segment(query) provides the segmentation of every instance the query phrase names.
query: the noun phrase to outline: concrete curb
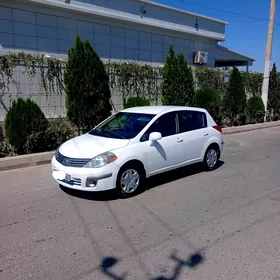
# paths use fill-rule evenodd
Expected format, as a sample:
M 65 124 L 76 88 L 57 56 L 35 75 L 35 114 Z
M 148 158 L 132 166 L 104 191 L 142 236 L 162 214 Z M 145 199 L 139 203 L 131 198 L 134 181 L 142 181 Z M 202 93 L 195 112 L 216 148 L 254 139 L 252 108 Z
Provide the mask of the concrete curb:
M 234 127 L 223 128 L 223 134 L 226 135 L 235 134 L 243 132 L 247 132 L 257 130 L 268 128 L 270 128 L 280 126 L 280 121 L 274 121 L 276 122 L 271 122 L 256 124 L 242 126 Z
M 55 155 L 54 154 L 53 150 L 52 152 L 39 153 L 26 155 L 16 156 L 12 157 L 0 158 L 0 171 L 22 168 L 27 167 L 39 165 L 46 164 L 50 163 L 53 155 Z
M 12 157 L 0 158 L 0 171 L 2 171 L 21 168 L 39 165 L 45 164 L 49 164 L 51 161 L 53 154 L 54 156 L 54 151 L 50 152 L 40 153 L 35 154 L 25 155 Z M 276 121 L 278 122 L 271 122 L 259 124 L 242 126 L 238 127 L 234 127 L 224 128 L 223 130 L 223 134 L 226 135 L 234 134 L 251 131 L 274 127 L 280 126 L 280 121 Z

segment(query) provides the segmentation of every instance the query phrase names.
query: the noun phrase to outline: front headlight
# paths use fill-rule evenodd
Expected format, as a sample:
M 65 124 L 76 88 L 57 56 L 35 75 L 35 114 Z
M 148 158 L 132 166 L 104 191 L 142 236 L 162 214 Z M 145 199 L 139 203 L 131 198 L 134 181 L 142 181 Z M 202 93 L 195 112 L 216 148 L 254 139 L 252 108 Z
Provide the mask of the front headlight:
M 117 158 L 118 157 L 114 154 L 110 152 L 109 152 L 102 154 L 95 157 L 88 162 L 84 167 L 87 168 L 98 168 L 103 167 L 112 162 L 116 160 Z
M 55 156 L 56 160 L 59 154 L 59 149 L 61 146 L 61 145 L 56 149 L 55 154 Z

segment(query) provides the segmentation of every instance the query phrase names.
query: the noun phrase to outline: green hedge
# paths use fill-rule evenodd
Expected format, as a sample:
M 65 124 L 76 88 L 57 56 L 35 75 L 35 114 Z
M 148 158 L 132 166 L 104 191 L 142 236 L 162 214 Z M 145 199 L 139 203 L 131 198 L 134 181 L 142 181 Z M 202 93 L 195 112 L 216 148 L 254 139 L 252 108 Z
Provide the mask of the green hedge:
M 264 122 L 265 111 L 265 107 L 261 98 L 262 97 L 256 96 L 254 96 L 248 99 L 246 110 L 246 123 L 249 124 L 261 123 Z
M 35 132 L 29 135 L 29 136 L 26 140 L 24 147 L 25 147 L 25 153 L 29 154 L 30 153 L 36 153 L 56 150 L 61 144 L 74 137 L 77 135 L 74 129 L 66 118 L 58 118 L 48 121 L 48 126 L 46 130 L 42 131 Z
M 137 97 L 130 97 L 126 99 L 124 99 L 123 105 L 124 103 L 124 108 L 128 108 L 142 106 L 148 106 L 150 105 L 150 101 L 144 97 L 139 96 Z
M 262 122 L 264 113 L 260 97 L 262 86 L 263 75 L 259 73 L 246 72 L 234 70 L 229 71 L 205 68 L 195 69 L 190 72 L 187 63 L 182 54 L 176 55 L 170 64 L 170 54 L 166 61 L 164 69 L 160 68 L 128 62 L 120 63 L 105 63 L 105 68 L 108 74 L 110 88 L 112 93 L 121 95 L 125 108 L 153 104 L 157 104 L 162 97 L 162 90 L 173 89 L 168 91 L 168 104 L 176 99 L 176 104 L 190 96 L 189 92 L 193 93 L 196 88 L 195 102 L 197 106 L 206 108 L 218 123 L 221 119 L 221 115 L 227 113 L 223 120 L 223 124 L 241 124 L 248 123 Z M 5 125 L 6 134 L 9 141 L 0 142 L 0 157 L 16 153 L 24 153 L 39 152 L 56 149 L 62 143 L 76 135 L 74 130 L 66 119 L 60 119 L 53 121 L 47 121 L 40 109 L 33 101 L 23 101 L 20 97 L 17 101 L 13 101 L 11 107 L 6 116 Z M 12 99 L 12 94 L 9 90 L 13 84 L 20 88 L 19 81 L 15 80 L 13 75 L 17 65 L 21 65 L 25 69 L 21 72 L 29 77 L 29 83 L 32 84 L 35 77 L 39 75 L 40 92 L 45 95 L 52 94 L 62 94 L 64 90 L 64 73 L 66 62 L 56 58 L 22 53 L 0 56 L 1 63 L 0 72 L 0 102 L 7 92 Z M 269 110 L 274 113 L 274 118 L 279 115 L 280 85 L 280 76 L 275 67 L 270 84 L 269 95 L 271 97 Z M 187 73 L 187 77 L 178 74 L 174 69 L 181 69 L 180 73 Z M 227 105 L 221 110 L 221 103 Z M 93 91 L 88 87 L 88 95 Z M 232 77 L 232 72 L 238 79 Z M 182 101 L 184 103 L 192 104 L 194 103 Z M 239 94 L 242 98 L 238 98 L 237 89 Z M 227 108 L 231 106 L 237 108 Z M 79 84 L 77 80 L 77 89 Z M 248 99 L 246 107 L 246 98 Z
M 47 57 L 40 55 L 32 55 L 21 52 L 17 54 L 0 55 L 0 60 L 3 62 L 0 68 L 0 100 L 2 97 L 3 93 L 8 91 L 9 85 L 20 81 L 14 81 L 13 74 L 17 65 L 20 64 L 26 69 L 22 72 L 27 74 L 30 79 L 30 83 L 33 83 L 34 77 L 38 74 L 40 78 L 39 82 L 42 93 L 46 94 L 50 93 L 55 94 L 61 94 L 63 91 L 64 78 L 63 74 L 66 62 L 52 57 Z M 110 62 L 106 62 L 105 66 L 109 75 L 110 85 L 112 91 L 122 95 L 123 100 L 129 97 L 143 95 L 153 103 L 161 98 L 161 88 L 160 84 L 162 80 L 162 69 L 148 65 L 139 64 L 131 62 L 116 63 Z M 196 89 L 207 87 L 216 90 L 223 98 L 227 85 L 226 76 L 230 75 L 230 71 L 226 71 L 215 69 L 203 68 L 193 70 L 195 81 Z M 245 90 L 248 96 L 261 95 L 261 91 L 263 75 L 259 73 L 248 72 L 240 71 L 244 84 Z
M 220 123 L 221 119 L 221 99 L 219 93 L 215 90 L 207 87 L 199 89 L 196 93 L 196 99 L 195 103 L 197 107 L 205 108 L 211 115 L 215 121 L 215 122 Z
M 11 106 L 6 115 L 5 120 L 5 132 L 10 144 L 15 148 L 18 154 L 25 153 L 25 146 L 27 139 L 31 134 L 47 130 L 48 122 L 44 114 L 36 103 L 29 98 L 25 100 L 21 98 L 17 98 L 19 99 L 13 101 Z

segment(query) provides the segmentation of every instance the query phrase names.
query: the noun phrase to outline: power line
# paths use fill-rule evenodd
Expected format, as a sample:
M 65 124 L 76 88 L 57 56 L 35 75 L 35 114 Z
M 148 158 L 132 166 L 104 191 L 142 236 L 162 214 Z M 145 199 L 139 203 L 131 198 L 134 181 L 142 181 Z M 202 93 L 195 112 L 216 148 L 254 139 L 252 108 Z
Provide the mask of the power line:
M 205 5 L 186 0 L 177 0 L 177 2 L 182 2 L 190 4 L 196 6 L 205 8 L 211 10 L 220 12 L 226 14 L 233 15 L 241 17 L 244 17 L 250 19 L 261 21 L 269 21 L 269 18 L 259 17 L 252 16 L 247 14 L 245 14 L 229 11 L 222 9 L 218 8 L 214 8 L 210 6 Z M 275 24 L 279 25 L 280 27 L 280 24 L 279 24 L 275 22 Z
M 180 0 L 183 2 L 188 3 L 193 5 L 202 7 L 206 8 L 210 10 L 218 11 L 220 12 L 229 14 L 239 16 L 253 19 L 258 20 L 268 21 L 270 19 L 268 18 L 257 17 L 245 14 L 233 12 L 218 8 L 214 8 L 210 6 L 205 5 L 186 0 Z

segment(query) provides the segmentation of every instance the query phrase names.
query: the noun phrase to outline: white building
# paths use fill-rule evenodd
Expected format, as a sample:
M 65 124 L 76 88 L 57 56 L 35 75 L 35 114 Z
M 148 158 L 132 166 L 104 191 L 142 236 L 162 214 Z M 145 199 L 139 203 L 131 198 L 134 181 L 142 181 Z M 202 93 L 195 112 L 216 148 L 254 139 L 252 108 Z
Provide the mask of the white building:
M 225 41 L 225 32 L 226 22 L 166 6 L 146 0 L 20 0 L 0 0 L 0 54 L 17 51 L 32 52 L 41 52 L 66 58 L 68 49 L 73 45 L 76 33 L 80 35 L 83 40 L 88 39 L 103 60 L 122 60 L 137 61 L 154 65 L 162 65 L 170 45 L 172 45 L 176 53 L 183 52 L 189 64 L 194 65 L 194 58 L 199 50 L 204 58 L 200 61 L 203 67 L 248 66 L 252 65 L 254 59 L 244 56 L 219 45 L 219 42 Z M 4 107 L 0 103 L 0 122 L 4 115 Z M 21 89 L 21 93 L 26 95 L 28 90 Z M 39 103 L 44 108 L 42 97 L 40 97 Z M 63 99 L 56 107 L 63 107 Z M 63 108 L 58 112 L 52 114 L 63 114 Z

